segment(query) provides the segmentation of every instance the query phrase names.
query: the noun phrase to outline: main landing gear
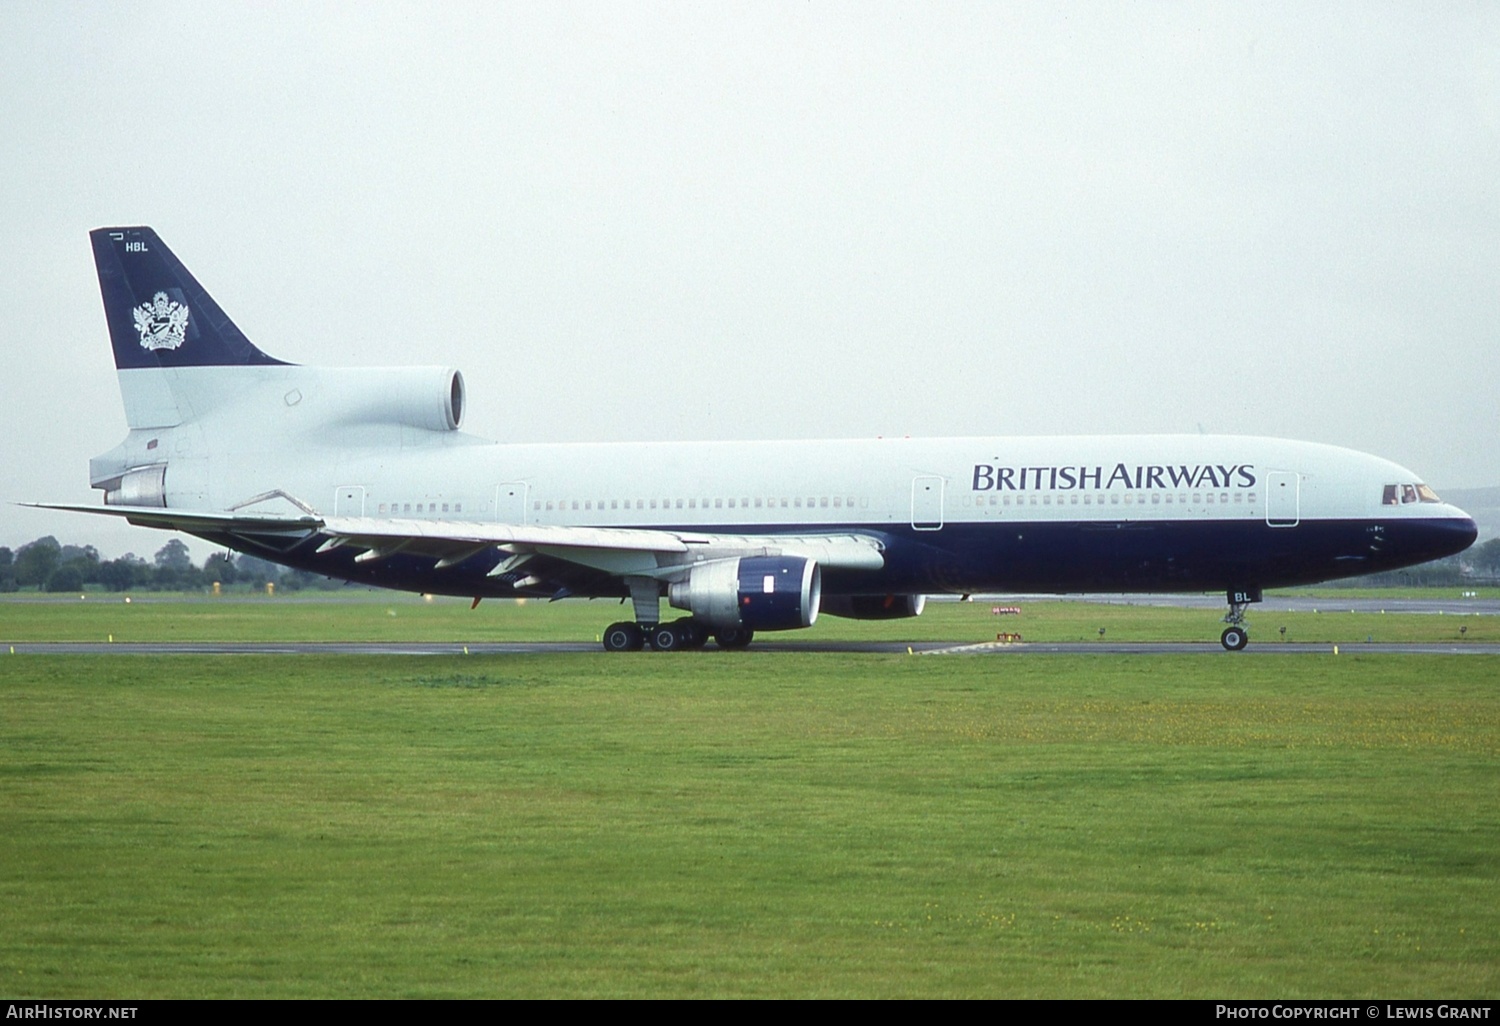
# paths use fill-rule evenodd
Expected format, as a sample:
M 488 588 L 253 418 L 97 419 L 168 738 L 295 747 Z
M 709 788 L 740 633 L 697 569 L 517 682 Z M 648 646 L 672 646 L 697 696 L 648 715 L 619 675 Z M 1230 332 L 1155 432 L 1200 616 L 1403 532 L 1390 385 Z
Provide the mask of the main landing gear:
M 603 648 L 611 652 L 640 651 L 648 645 L 656 651 L 674 651 L 704 648 L 711 637 L 721 649 L 742 649 L 748 646 L 753 638 L 753 631 L 743 628 L 727 628 L 714 630 L 692 618 L 685 618 L 669 623 L 646 624 L 629 622 L 620 622 L 610 625 L 603 634 Z
M 1229 611 L 1222 621 L 1230 625 L 1221 633 L 1221 643 L 1227 651 L 1241 651 L 1248 645 L 1249 637 L 1245 623 L 1247 606 L 1262 601 L 1262 594 L 1259 588 L 1254 589 L 1230 590 L 1227 594 Z

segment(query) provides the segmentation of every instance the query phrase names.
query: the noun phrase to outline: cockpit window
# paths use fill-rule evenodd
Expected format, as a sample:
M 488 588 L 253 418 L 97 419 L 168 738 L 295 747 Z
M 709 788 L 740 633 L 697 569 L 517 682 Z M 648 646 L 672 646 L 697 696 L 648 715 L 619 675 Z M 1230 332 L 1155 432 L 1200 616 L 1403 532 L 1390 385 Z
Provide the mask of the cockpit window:
M 1429 503 L 1438 503 L 1442 501 L 1431 488 L 1421 483 L 1409 484 L 1389 484 L 1383 487 L 1382 505 L 1391 506 L 1418 502 Z

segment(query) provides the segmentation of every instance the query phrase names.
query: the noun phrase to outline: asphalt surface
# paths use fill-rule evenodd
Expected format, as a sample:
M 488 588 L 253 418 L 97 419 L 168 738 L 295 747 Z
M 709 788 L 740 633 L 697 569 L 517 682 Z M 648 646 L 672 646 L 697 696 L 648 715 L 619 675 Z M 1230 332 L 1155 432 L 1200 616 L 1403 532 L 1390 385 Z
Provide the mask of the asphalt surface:
M 1250 607 L 1248 613 L 1251 617 L 1278 612 L 1377 612 L 1443 615 L 1500 615 L 1500 599 L 1463 598 L 1456 588 L 1452 597 L 1411 599 L 1388 598 L 1370 599 L 1366 598 L 1274 596 Z M 1192 594 L 1182 595 L 1136 594 L 1075 596 L 1036 594 L 1004 596 L 1003 600 L 996 598 L 975 596 L 972 602 L 1023 605 L 1028 601 L 1069 602 L 1092 604 L 1205 609 L 1227 610 L 1226 602 L 1222 594 Z

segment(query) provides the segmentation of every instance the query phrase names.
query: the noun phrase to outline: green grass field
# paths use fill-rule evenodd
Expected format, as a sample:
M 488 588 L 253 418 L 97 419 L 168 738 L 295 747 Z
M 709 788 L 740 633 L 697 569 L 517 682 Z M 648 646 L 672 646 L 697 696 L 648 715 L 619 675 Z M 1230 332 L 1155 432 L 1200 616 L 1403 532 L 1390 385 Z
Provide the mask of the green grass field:
M 1340 655 L 1277 659 L 1132 656 L 892 656 L 791 653 L 768 648 L 726 656 L 174 657 L 0 656 L 0 993 L 17 997 L 529 996 L 1494 997 L 1500 982 L 1500 658 Z M 468 608 L 415 602 L 276 605 L 278 636 L 477 637 L 584 635 L 608 615 L 605 605 Z M 99 605 L 0 605 L 0 635 L 94 636 Z M 151 637 L 167 625 L 221 638 L 267 630 L 220 605 L 200 620 L 167 603 Z M 1178 611 L 1136 610 L 1109 629 L 1176 636 Z M 1109 606 L 1041 616 L 1035 628 L 1087 632 Z M 988 611 L 954 606 L 947 632 L 992 625 Z M 898 637 L 926 619 L 882 626 Z M 1186 610 L 1197 638 L 1204 614 Z
M 487 601 L 471 611 L 469 601 L 390 593 L 347 592 L 317 597 L 138 597 L 127 605 L 120 596 L 38 600 L 34 597 L 0 601 L 0 643 L 30 641 L 406 641 L 415 642 L 594 641 L 609 622 L 629 616 L 627 608 L 614 601 L 513 602 Z M 866 623 L 823 616 L 810 630 L 759 634 L 756 645 L 813 640 L 878 640 L 974 642 L 993 641 L 998 632 L 1020 633 L 1027 642 L 1119 641 L 1217 642 L 1223 609 L 1160 608 L 1053 601 L 1024 601 L 1019 615 L 994 615 L 990 610 L 1009 601 L 931 602 L 921 618 Z M 1330 643 L 1500 641 L 1500 617 L 1475 615 L 1393 615 L 1351 612 L 1330 595 L 1327 608 L 1315 613 L 1273 612 L 1253 607 L 1250 614 L 1252 645 L 1292 641 Z

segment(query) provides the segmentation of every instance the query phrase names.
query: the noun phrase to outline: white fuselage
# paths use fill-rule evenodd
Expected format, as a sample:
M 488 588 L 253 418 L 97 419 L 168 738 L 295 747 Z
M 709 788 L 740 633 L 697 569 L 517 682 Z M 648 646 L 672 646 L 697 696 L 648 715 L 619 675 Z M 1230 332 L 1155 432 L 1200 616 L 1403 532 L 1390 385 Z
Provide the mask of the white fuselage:
M 277 490 L 324 514 L 483 520 L 546 525 L 735 528 L 898 526 L 937 532 L 948 525 L 1081 522 L 1262 521 L 1287 528 L 1306 520 L 1465 516 L 1450 505 L 1428 502 L 1384 504 L 1385 488 L 1420 483 L 1416 474 L 1375 456 L 1326 445 L 1256 437 L 1207 435 L 578 444 L 499 444 L 443 427 L 412 398 L 399 422 L 392 423 L 381 403 L 415 375 L 426 375 L 435 391 L 444 371 L 335 369 L 281 366 L 120 372 L 126 395 L 156 392 L 194 397 L 192 418 L 182 425 L 135 423 L 127 440 L 92 466 L 96 483 L 137 467 L 166 462 L 165 505 L 182 508 L 230 509 Z M 177 407 L 167 401 L 156 420 L 170 421 Z

